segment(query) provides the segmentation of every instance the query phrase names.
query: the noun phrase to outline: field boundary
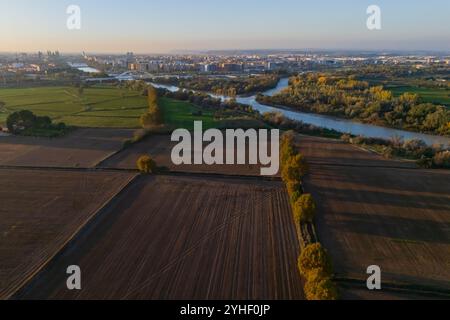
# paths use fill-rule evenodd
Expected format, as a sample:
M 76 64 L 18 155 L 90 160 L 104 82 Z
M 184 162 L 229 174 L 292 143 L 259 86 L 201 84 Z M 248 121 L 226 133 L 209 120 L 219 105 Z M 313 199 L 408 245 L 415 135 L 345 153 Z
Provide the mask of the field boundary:
M 414 170 L 418 170 L 422 169 L 423 171 L 423 168 L 415 167 L 397 166 L 383 165 L 376 165 L 356 164 L 342 164 L 330 162 L 309 161 L 308 162 L 309 164 L 316 165 L 328 166 L 341 167 L 351 167 L 370 168 L 393 169 Z
M 282 182 L 281 177 L 275 176 L 242 175 L 225 174 L 221 173 L 199 172 L 177 171 L 162 171 L 155 174 L 155 175 L 162 176 L 198 177 L 207 178 L 239 179 L 244 180 L 270 181 L 273 182 Z M 72 167 L 45 167 L 23 166 L 14 166 L 0 165 L 0 170 L 12 170 L 45 171 L 61 171 L 84 172 L 118 172 L 139 173 L 138 169 L 115 168 L 107 167 L 94 167 L 90 168 Z
M 89 227 L 90 223 L 96 219 L 99 215 L 114 199 L 118 197 L 122 194 L 136 181 L 139 176 L 138 174 L 132 176 L 126 181 L 124 183 L 117 192 L 116 192 L 107 199 L 84 221 L 68 238 L 52 256 L 47 259 L 44 263 L 33 272 L 25 279 L 15 286 L 11 293 L 6 295 L 3 299 L 8 300 L 15 299 L 14 297 L 20 292 L 26 288 L 36 277 L 40 273 L 59 255 L 63 252 L 65 248 L 69 247 L 71 242 L 75 239 L 81 234 L 83 230 Z

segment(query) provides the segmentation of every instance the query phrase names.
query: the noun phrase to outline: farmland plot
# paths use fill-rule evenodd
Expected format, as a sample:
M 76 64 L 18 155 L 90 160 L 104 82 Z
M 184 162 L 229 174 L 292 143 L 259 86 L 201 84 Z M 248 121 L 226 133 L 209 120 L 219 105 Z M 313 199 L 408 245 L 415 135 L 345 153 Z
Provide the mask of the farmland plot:
M 305 188 L 315 196 L 319 208 L 317 220 L 319 238 L 328 249 L 333 259 L 337 276 L 341 278 L 365 280 L 360 283 L 365 287 L 366 270 L 369 265 L 381 266 L 384 283 L 415 288 L 428 288 L 439 290 L 450 290 L 450 193 L 450 172 L 443 170 L 429 170 L 402 168 L 404 163 L 391 160 L 387 163 L 378 157 L 356 149 L 345 157 L 341 145 L 321 139 L 315 150 L 310 139 L 300 143 L 300 148 L 310 162 L 311 170 L 305 182 Z
M 50 258 L 58 252 L 66 241 L 86 222 L 93 216 L 98 209 L 130 181 L 133 175 L 125 173 L 92 172 L 88 173 L 64 171 L 32 170 L 8 170 L 0 169 L 0 299 L 6 298 L 12 294 Z
M 0 137 L 0 165 L 15 166 L 56 167 L 92 167 L 113 153 L 121 149 L 124 141 L 133 136 L 133 130 L 125 129 L 79 129 L 64 137 L 53 139 L 16 136 Z

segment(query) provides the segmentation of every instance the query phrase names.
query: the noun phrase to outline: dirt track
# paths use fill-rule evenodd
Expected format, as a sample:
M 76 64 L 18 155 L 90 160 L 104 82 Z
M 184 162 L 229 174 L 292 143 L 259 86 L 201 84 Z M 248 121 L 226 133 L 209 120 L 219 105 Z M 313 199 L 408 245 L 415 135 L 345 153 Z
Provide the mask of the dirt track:
M 130 181 L 133 176 L 127 173 L 110 173 L 106 172 L 90 173 L 63 171 L 7 170 L 0 170 L 0 299 L 4 299 L 14 292 L 25 280 L 37 270 L 51 257 L 58 252 L 61 247 L 77 230 L 84 223 L 111 197 Z
M 252 181 L 171 177 L 141 177 L 122 195 L 102 212 L 100 219 L 86 230 L 41 274 L 17 297 L 21 298 L 92 299 L 302 299 L 302 290 L 296 263 L 298 244 L 285 190 L 279 182 L 256 182 Z M 77 292 L 69 291 L 65 288 L 65 267 L 74 263 L 79 264 L 82 270 L 82 290 Z
M 406 163 L 381 159 L 377 156 L 331 140 L 327 144 L 325 139 L 319 139 L 314 145 L 315 138 L 300 138 L 300 147 L 311 164 L 311 172 L 305 183 L 305 188 L 313 194 L 319 205 L 319 215 L 317 219 L 319 237 L 332 256 L 338 277 L 366 279 L 365 269 L 372 264 L 378 265 L 382 268 L 383 281 L 398 284 L 450 289 L 450 172 L 441 170 L 401 169 Z

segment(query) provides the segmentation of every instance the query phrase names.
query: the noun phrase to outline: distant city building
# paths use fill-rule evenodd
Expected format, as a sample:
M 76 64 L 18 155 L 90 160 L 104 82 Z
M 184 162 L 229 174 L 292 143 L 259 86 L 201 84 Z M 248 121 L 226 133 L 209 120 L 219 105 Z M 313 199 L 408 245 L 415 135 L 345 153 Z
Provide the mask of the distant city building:
M 221 65 L 221 69 L 226 72 L 239 72 L 243 70 L 243 66 L 242 64 L 230 63 L 222 63 Z
M 217 72 L 219 70 L 219 66 L 216 64 L 203 64 L 205 65 L 200 65 L 200 72 Z

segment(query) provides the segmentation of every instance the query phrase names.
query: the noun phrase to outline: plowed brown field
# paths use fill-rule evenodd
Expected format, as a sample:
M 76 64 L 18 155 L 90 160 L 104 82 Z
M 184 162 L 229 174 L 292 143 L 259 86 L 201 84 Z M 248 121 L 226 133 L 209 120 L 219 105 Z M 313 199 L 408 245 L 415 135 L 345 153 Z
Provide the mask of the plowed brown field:
M 183 165 L 174 165 L 171 159 L 172 148 L 178 143 L 176 142 L 171 142 L 171 135 L 155 135 L 149 137 L 142 141 L 133 145 L 108 159 L 101 164 L 101 167 L 111 168 L 132 169 L 136 169 L 136 162 L 141 155 L 146 154 L 150 154 L 155 160 L 158 166 L 167 168 L 172 171 L 202 173 L 211 173 L 232 175 L 261 176 L 260 165 Z
M 302 290 L 296 263 L 298 252 L 298 243 L 286 192 L 280 182 L 255 181 L 242 179 L 231 179 L 157 176 L 153 177 L 141 177 L 101 212 L 98 219 L 79 235 L 66 250 L 62 253 L 16 298 L 97 299 L 302 299 Z M 82 291 L 67 291 L 65 269 L 72 264 L 78 264 L 82 271 Z
M 130 181 L 133 176 L 127 173 L 92 172 L 90 173 L 63 171 L 5 170 L 0 168 L 0 299 L 6 298 L 12 294 L 50 258 L 58 252 L 62 246 L 83 224 L 87 222 L 98 209 Z
M 133 136 L 133 130 L 125 129 L 78 129 L 64 137 L 54 139 L 14 136 L 4 137 L 0 137 L 0 165 L 9 166 L 59 167 L 92 167 L 113 153 L 121 149 L 123 141 Z

